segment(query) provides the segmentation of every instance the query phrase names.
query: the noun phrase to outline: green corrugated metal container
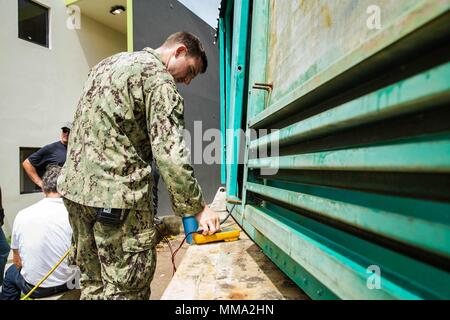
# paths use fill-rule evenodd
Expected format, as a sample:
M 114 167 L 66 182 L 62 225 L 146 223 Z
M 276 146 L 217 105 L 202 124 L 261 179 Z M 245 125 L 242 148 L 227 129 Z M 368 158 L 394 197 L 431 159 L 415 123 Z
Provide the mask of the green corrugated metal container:
M 228 198 L 242 200 L 242 206 L 230 206 L 237 221 L 270 258 L 313 299 L 450 299 L 450 0 L 306 0 L 298 1 L 276 0 L 222 0 L 218 34 L 221 56 L 221 95 L 223 139 L 224 143 L 222 181 L 227 183 Z M 237 129 L 247 130 L 247 138 L 231 133 Z

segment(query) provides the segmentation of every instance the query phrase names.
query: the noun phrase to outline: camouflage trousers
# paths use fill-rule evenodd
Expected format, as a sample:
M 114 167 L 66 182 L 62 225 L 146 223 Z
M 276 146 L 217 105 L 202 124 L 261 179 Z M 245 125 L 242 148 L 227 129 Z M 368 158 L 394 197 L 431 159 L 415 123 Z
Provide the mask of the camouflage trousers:
M 153 224 L 153 213 L 149 211 L 142 211 L 127 209 L 127 215 L 122 225 L 117 227 L 104 224 L 96 221 L 96 209 L 78 204 L 64 198 L 64 202 L 69 214 L 69 220 L 73 230 L 71 254 L 69 256 L 69 264 L 79 266 L 81 273 L 80 282 L 81 300 L 95 300 L 99 299 L 118 300 L 150 300 L 150 285 L 156 266 L 156 230 Z

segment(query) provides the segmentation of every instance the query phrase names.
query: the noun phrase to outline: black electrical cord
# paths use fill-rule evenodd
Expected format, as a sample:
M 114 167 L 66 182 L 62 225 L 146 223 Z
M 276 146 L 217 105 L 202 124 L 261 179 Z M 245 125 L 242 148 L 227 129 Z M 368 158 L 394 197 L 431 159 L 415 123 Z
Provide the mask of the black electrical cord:
M 156 224 L 154 224 L 155 227 L 157 231 L 161 236 L 164 241 L 168 244 L 169 249 L 171 253 L 173 268 L 175 273 L 176 269 L 174 262 L 174 254 L 172 246 L 169 239 L 164 235 Z
M 196 233 L 201 233 L 204 231 L 200 229 L 201 230 L 193 231 L 191 232 L 186 235 L 179 246 L 172 254 L 173 273 L 173 275 L 176 271 L 175 258 L 175 256 L 181 248 L 189 235 Z M 236 205 L 234 203 L 232 208 L 227 215 L 220 223 L 221 226 L 231 215 Z
M 179 246 L 172 254 L 171 261 L 172 259 L 173 271 L 173 275 L 174 275 L 177 269 L 176 270 L 175 257 L 176 255 L 183 245 L 189 235 L 196 233 L 200 233 L 203 231 L 199 230 L 197 231 L 193 231 L 187 234 L 184 238 Z
M 228 214 L 220 223 L 221 226 L 231 215 L 236 205 L 237 204 L 233 204 L 233 206 L 231 210 L 230 210 Z
M 173 268 L 173 276 L 176 271 L 175 257 L 177 253 L 181 248 L 189 235 L 196 233 L 201 233 L 202 231 L 203 230 L 194 231 L 187 234 L 182 241 L 179 247 L 174 251 L 173 250 L 172 246 L 169 239 L 165 236 L 156 224 L 155 223 L 155 227 L 157 231 L 162 237 L 164 241 L 168 244 L 170 252 L 171 252 L 171 260 Z
M 171 252 L 171 260 L 173 267 L 173 275 L 175 274 L 176 270 L 175 257 L 178 252 L 186 241 L 187 237 L 195 233 L 202 233 L 203 231 L 202 229 L 188 233 L 184 238 L 178 248 L 177 248 L 174 252 L 169 239 L 164 235 L 156 224 L 154 224 L 155 227 L 157 231 L 161 236 L 164 241 L 168 244 L 170 252 Z M 226 222 L 226 221 L 231 215 L 236 205 L 237 204 L 233 204 L 233 206 L 227 215 L 224 219 L 220 221 L 220 225 L 221 225 Z

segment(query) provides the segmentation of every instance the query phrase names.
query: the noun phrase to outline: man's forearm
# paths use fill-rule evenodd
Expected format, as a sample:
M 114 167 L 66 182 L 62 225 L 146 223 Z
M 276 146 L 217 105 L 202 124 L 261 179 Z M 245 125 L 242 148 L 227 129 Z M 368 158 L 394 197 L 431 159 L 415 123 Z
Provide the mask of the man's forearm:
M 30 162 L 27 158 L 22 164 L 25 171 L 31 180 L 37 185 L 42 188 L 42 181 L 37 172 L 35 168 Z
M 181 131 L 184 129 L 184 120 L 183 116 L 184 108 L 183 102 L 176 89 L 167 84 L 159 86 L 152 95 L 152 100 L 147 101 L 147 109 L 150 110 L 150 117 L 148 125 L 152 149 L 153 156 L 162 178 L 166 185 L 170 195 L 173 209 L 176 214 L 182 216 L 187 216 L 194 215 L 202 211 L 205 206 L 201 189 L 194 175 L 193 169 L 189 162 L 189 153 Z

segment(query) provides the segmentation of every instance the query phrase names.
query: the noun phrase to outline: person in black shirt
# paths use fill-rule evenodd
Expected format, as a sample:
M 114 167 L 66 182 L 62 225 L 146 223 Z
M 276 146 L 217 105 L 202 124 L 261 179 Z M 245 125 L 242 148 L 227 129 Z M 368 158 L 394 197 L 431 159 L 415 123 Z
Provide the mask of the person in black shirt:
M 61 127 L 61 137 L 60 141 L 47 145 L 40 149 L 36 152 L 29 156 L 22 164 L 25 171 L 32 181 L 42 189 L 42 180 L 41 178 L 45 172 L 48 165 L 51 164 L 56 164 L 62 167 L 66 161 L 67 147 L 70 131 L 72 127 L 72 123 L 68 122 Z

